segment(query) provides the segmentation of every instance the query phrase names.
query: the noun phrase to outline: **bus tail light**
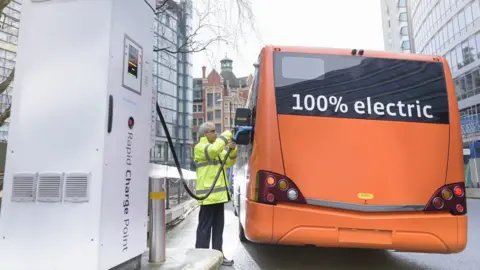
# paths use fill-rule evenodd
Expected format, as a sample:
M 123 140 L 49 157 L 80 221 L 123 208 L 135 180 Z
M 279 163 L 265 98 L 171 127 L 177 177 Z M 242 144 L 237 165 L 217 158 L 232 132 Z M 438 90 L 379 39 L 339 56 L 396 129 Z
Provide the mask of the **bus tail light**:
M 446 185 L 437 190 L 427 204 L 425 208 L 425 212 L 437 212 L 442 211 L 449 212 L 454 215 L 463 215 L 467 213 L 466 209 L 466 205 L 465 186 L 464 182 L 459 182 L 461 183 L 457 183 Z
M 258 201 L 262 203 L 270 204 L 274 205 L 279 202 L 290 202 L 295 203 L 306 204 L 306 200 L 294 182 L 290 179 L 282 175 L 266 171 L 259 171 L 257 175 L 257 188 Z

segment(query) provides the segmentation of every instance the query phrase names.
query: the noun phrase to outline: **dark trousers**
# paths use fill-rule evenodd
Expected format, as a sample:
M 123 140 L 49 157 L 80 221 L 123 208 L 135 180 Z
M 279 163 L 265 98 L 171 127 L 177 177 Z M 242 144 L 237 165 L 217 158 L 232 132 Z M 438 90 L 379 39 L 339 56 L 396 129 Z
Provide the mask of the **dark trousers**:
M 218 203 L 220 204 L 204 205 L 200 206 L 199 217 L 199 221 L 197 229 L 196 243 L 195 248 L 203 248 L 207 249 L 210 248 L 210 236 L 212 239 L 212 248 L 221 252 L 222 252 L 223 237 L 224 223 L 224 203 Z

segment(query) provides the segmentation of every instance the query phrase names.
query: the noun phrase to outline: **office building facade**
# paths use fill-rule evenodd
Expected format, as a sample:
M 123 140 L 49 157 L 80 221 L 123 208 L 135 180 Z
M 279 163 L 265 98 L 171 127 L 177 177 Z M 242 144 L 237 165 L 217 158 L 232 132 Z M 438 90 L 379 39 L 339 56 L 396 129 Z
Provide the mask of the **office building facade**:
M 15 65 L 17 43 L 18 41 L 19 28 L 21 5 L 21 1 L 11 1 L 4 9 L 0 17 L 0 82 L 4 82 L 11 73 Z M 9 107 L 11 103 L 12 97 L 13 81 L 4 93 L 0 94 L 0 112 L 3 114 Z M 9 123 L 7 119 L 0 128 L 0 143 L 6 143 L 8 139 L 8 129 Z
M 479 116 L 480 112 L 480 0 L 410 0 L 408 5 L 412 24 L 414 45 L 417 53 L 432 55 L 440 55 L 445 56 L 449 64 L 455 84 L 455 90 L 459 105 L 464 148 L 470 157 L 465 159 L 465 164 L 467 168 L 471 162 L 467 160 L 476 161 L 480 155 L 480 120 Z M 470 169 L 471 174 L 467 174 L 467 184 L 473 185 L 472 179 L 468 180 L 472 175 L 476 178 L 474 182 L 478 185 L 480 170 L 476 169 Z
M 186 1 L 177 2 L 168 1 L 169 6 L 156 17 L 154 24 L 154 56 L 153 73 L 154 85 L 157 90 L 157 101 L 167 124 L 169 133 L 173 140 L 178 158 L 183 168 L 189 168 L 191 161 L 191 147 L 193 143 L 191 134 L 193 98 L 192 55 L 183 45 L 192 30 L 192 1 Z M 156 129 L 156 141 L 155 146 L 151 151 L 151 162 L 170 165 L 174 165 L 173 155 L 168 144 L 166 134 L 158 118 L 157 120 Z
M 466 119 L 476 115 L 480 112 L 477 108 L 480 103 L 480 53 L 480 0 L 438 0 L 434 1 L 430 0 L 424 1 L 412 0 L 410 12 L 411 13 L 415 47 L 418 53 L 433 55 L 441 55 L 445 56 L 449 64 L 455 83 L 456 92 L 462 119 Z M 468 142 L 478 140 L 475 129 L 470 122 L 467 126 L 463 125 L 464 142 Z
M 408 12 L 408 4 L 406 0 L 380 0 L 381 5 L 382 23 L 384 42 L 384 49 L 388 51 L 401 52 L 409 53 L 414 51 L 413 44 L 411 43 L 411 39 L 410 18 Z
M 21 1 L 12 1 L 4 8 L 0 18 L 0 83 L 6 83 L 14 68 L 15 64 L 18 39 L 21 7 Z M 0 94 L 0 117 L 2 123 L 0 127 L 0 182 L 2 181 L 5 162 L 6 150 L 8 138 L 9 119 L 5 116 L 9 116 L 6 112 L 11 105 L 12 97 L 13 82 L 11 82 L 6 90 Z

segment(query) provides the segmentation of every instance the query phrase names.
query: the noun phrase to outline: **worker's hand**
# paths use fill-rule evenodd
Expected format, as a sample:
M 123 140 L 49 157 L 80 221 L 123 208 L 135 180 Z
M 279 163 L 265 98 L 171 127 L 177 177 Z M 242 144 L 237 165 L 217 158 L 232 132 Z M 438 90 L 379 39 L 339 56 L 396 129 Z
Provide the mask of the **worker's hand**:
M 236 148 L 236 143 L 232 141 L 233 142 L 229 142 L 227 146 L 231 149 L 232 149 L 232 150 Z
M 231 141 L 233 137 L 233 135 L 231 131 L 230 130 L 226 130 L 220 135 L 226 138 L 228 140 L 226 141 Z

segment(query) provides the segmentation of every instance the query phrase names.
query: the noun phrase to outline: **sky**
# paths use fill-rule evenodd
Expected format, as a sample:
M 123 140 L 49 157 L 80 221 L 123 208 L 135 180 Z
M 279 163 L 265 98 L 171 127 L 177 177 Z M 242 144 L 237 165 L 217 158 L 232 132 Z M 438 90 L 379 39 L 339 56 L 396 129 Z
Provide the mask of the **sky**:
M 202 52 L 193 54 L 193 77 L 201 77 L 203 65 L 207 66 L 207 73 L 215 66 L 219 71 L 220 65 L 219 61 L 227 55 L 233 61 L 234 73 L 239 77 L 246 76 L 253 72 L 253 65 L 263 45 L 267 44 L 282 45 L 292 45 L 322 47 L 351 48 L 356 48 L 376 50 L 384 50 L 380 1 L 375 0 L 262 0 L 251 0 L 254 14 L 260 36 L 260 39 L 252 32 L 245 35 L 240 41 L 240 49 L 235 49 L 224 44 L 211 44 L 208 53 Z

